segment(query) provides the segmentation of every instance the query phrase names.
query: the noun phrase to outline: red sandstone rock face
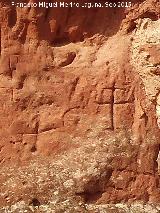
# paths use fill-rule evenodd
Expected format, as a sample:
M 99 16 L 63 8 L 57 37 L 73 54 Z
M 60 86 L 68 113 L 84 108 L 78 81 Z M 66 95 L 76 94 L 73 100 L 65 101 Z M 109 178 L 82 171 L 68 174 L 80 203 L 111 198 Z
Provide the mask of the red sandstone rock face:
M 1 1 L 0 14 L 1 31 L 0 82 L 0 119 L 1 134 L 0 149 L 0 161 L 2 169 L 2 193 L 1 206 L 10 205 L 22 200 L 29 204 L 34 204 L 33 198 L 42 204 L 54 200 L 52 196 L 58 189 L 61 204 L 64 196 L 68 196 L 70 201 L 79 199 L 83 202 L 102 204 L 140 200 L 159 203 L 159 143 L 160 138 L 158 125 L 159 117 L 159 63 L 159 47 L 160 41 L 158 37 L 160 31 L 159 24 L 159 1 L 147 1 L 148 5 L 144 3 L 135 3 L 132 9 L 117 8 L 113 9 L 98 8 L 90 9 L 31 9 L 10 7 L 10 3 Z M 19 167 L 16 173 L 12 168 L 15 163 Z M 61 176 L 61 181 L 57 180 L 57 175 Z M 81 206 L 79 212 L 85 212 Z M 8 168 L 8 173 L 3 168 Z M 25 180 L 28 172 L 29 177 Z M 12 186 L 11 193 L 8 192 Z M 43 190 L 47 190 L 46 195 Z M 52 206 L 53 211 L 56 206 Z

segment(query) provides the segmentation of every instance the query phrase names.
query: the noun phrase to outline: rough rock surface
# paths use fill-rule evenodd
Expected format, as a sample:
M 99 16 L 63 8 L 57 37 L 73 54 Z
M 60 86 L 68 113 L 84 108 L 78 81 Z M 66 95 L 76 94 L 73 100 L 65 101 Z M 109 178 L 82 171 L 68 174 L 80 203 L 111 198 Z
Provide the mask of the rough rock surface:
M 0 0 L 0 101 L 0 162 L 1 168 L 0 185 L 0 212 L 108 212 L 152 212 L 160 212 L 160 80 L 160 4 L 158 0 L 132 1 L 132 8 L 57 8 L 53 9 L 31 8 L 17 8 L 8 1 Z

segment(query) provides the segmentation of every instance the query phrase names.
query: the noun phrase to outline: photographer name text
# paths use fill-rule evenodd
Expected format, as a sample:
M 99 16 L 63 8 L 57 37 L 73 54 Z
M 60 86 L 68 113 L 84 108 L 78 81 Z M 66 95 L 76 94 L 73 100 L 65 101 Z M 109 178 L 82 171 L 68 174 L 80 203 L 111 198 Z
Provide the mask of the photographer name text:
M 81 3 L 77 2 L 68 2 L 70 3 L 63 2 L 59 2 L 49 3 L 45 2 L 31 3 L 19 3 L 21 2 L 15 3 L 17 2 L 12 2 L 12 6 L 23 8 L 27 7 L 30 8 L 38 8 L 36 7 L 43 8 L 76 8 L 117 8 L 122 8 L 131 7 L 132 5 L 132 3 L 130 2 L 125 1 L 121 2 L 106 2 L 102 3 L 90 2 Z

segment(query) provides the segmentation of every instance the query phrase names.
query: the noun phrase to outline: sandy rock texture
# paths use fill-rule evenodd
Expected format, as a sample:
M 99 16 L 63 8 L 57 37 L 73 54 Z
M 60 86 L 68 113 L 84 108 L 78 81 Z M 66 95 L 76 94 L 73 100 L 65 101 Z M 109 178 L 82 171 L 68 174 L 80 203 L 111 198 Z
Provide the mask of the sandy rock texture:
M 158 0 L 132 1 L 132 7 L 126 8 L 38 8 L 17 8 L 11 5 L 10 1 L 0 0 L 0 7 L 0 138 L 0 212 L 53 212 L 57 213 L 66 212 L 72 213 L 83 212 L 98 213 L 104 212 L 127 213 L 160 212 L 160 207 L 160 71 L 160 4 Z

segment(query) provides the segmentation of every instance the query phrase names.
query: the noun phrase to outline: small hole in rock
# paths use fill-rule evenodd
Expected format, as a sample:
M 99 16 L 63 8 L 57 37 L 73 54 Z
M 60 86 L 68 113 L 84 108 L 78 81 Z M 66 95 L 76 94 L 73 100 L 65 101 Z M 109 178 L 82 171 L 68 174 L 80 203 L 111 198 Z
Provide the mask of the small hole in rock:
M 136 23 L 133 21 L 132 20 L 127 30 L 127 33 L 131 33 L 135 28 L 136 30 Z
M 28 182 L 24 181 L 22 183 L 23 185 L 27 185 L 25 184 Z
M 37 150 L 35 144 L 33 147 L 32 145 L 31 152 L 36 152 Z
M 11 144 L 15 144 L 15 142 L 14 141 L 10 141 Z
M 37 198 L 33 198 L 31 202 L 30 201 L 30 205 L 36 206 L 40 206 L 40 202 Z
M 141 15 L 140 18 L 149 18 L 153 21 L 157 21 L 158 20 L 158 16 L 155 12 L 147 11 Z
M 67 52 L 66 60 L 59 65 L 59 66 L 63 67 L 68 65 L 72 63 L 74 60 L 76 56 L 76 53 L 74 52 L 69 52 L 68 54 Z
M 50 80 L 50 76 L 47 76 L 47 80 Z

